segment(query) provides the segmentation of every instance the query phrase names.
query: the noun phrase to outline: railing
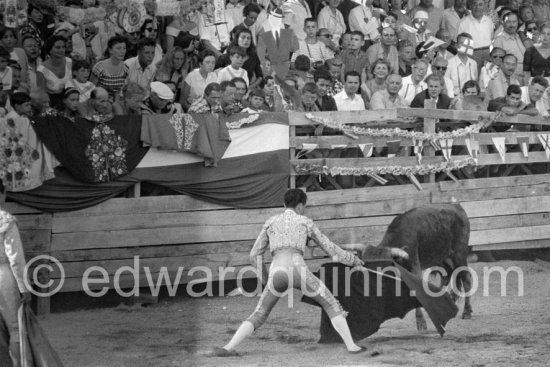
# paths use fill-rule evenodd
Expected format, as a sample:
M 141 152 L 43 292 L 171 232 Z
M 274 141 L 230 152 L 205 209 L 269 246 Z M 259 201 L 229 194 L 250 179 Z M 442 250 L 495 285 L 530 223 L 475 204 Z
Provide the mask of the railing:
M 490 126 L 478 132 L 452 138 L 452 154 L 449 163 L 464 162 L 472 158 L 466 143 L 479 142 L 477 164 L 468 163 L 469 168 L 445 170 L 438 174 L 417 175 L 421 182 L 432 182 L 444 179 L 456 180 L 456 176 L 467 178 L 497 176 L 508 176 L 516 169 L 517 174 L 547 173 L 547 167 L 534 167 L 533 163 L 550 163 L 549 159 L 539 136 L 550 133 L 550 121 L 541 117 L 515 116 L 508 116 L 498 113 L 479 111 L 464 111 L 429 109 L 398 108 L 394 110 L 364 111 L 356 112 L 317 112 L 312 114 L 314 117 L 366 128 L 387 128 L 421 132 L 433 134 L 438 127 L 446 131 L 456 130 L 483 120 Z M 369 170 L 379 171 L 381 167 L 403 167 L 414 168 L 413 171 L 421 171 L 418 159 L 413 152 L 414 143 L 412 138 L 406 137 L 361 135 L 357 134 L 346 135 L 333 129 L 324 129 L 322 136 L 314 129 L 322 124 L 309 118 L 303 113 L 290 113 L 290 139 L 291 187 L 319 186 L 318 181 L 322 178 L 328 181 L 329 185 L 324 185 L 337 189 L 361 186 L 370 186 L 387 181 L 394 183 L 408 183 L 410 179 L 414 184 L 415 176 L 385 174 L 371 175 L 360 181 L 350 176 L 334 176 L 326 173 L 330 171 L 349 171 L 355 168 L 356 175 Z M 422 165 L 443 165 L 446 160 L 441 151 L 437 152 L 429 140 L 423 142 Z M 504 138 L 506 149 L 503 160 L 495 145 L 493 138 Z M 399 140 L 398 154 L 388 158 L 388 142 Z M 495 123 L 504 123 L 504 130 L 513 125 L 523 131 L 494 132 Z M 372 143 L 374 155 L 366 158 L 359 148 Z M 519 145 L 518 138 L 525 139 L 528 155 L 526 156 Z M 356 148 L 347 150 L 347 154 L 334 154 L 334 149 Z M 317 148 L 304 155 L 304 146 L 310 148 L 316 144 Z

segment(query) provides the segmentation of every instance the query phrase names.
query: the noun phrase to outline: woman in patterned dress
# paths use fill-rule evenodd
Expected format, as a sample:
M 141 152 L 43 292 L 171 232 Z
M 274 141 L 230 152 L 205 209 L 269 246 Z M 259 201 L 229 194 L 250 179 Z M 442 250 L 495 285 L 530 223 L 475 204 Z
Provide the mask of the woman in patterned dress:
M 90 81 L 98 87 L 101 87 L 108 91 L 110 97 L 117 101 L 120 96 L 120 92 L 126 83 L 128 75 L 128 68 L 124 62 L 127 46 L 127 41 L 125 37 L 121 36 L 116 36 L 109 39 L 107 51 L 108 57 L 105 59 L 99 62 L 93 67 Z

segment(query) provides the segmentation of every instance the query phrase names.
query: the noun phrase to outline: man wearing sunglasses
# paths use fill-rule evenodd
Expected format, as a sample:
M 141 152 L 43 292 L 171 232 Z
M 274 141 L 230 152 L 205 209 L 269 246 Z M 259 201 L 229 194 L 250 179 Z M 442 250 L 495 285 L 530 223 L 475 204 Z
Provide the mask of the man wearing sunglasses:
M 432 62 L 431 66 L 432 74 L 434 75 L 438 75 L 442 78 L 443 86 L 443 93 L 447 94 L 450 98 L 454 98 L 454 88 L 453 83 L 451 79 L 446 77 L 445 74 L 447 70 L 448 65 L 448 61 L 444 58 L 438 55 Z

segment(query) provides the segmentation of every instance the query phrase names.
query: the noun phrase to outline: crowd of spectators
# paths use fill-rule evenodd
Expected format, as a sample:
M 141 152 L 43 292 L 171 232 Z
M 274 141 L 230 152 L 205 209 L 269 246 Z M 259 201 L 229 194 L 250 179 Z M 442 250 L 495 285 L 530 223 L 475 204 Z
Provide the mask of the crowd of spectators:
M 214 19 L 212 1 L 194 0 L 184 13 L 159 17 L 149 5 L 140 29 L 130 32 L 117 22 L 121 0 L 60 0 L 50 7 L 41 6 L 44 2 L 29 0 L 26 6 L 20 4 L 20 11 L 26 12 L 26 22 L 8 28 L 5 18 L 0 26 L 0 114 L 15 117 L 43 113 L 58 114 L 73 120 L 78 116 L 98 121 L 120 114 L 215 113 L 302 111 L 345 111 L 402 107 L 423 108 L 425 100 L 432 99 L 440 109 L 489 109 L 510 114 L 549 115 L 548 79 L 550 75 L 550 6 L 547 0 L 297 0 L 228 0 L 224 11 Z M 106 9 L 105 19 L 74 25 L 55 6 Z M 273 32 L 275 46 L 268 44 L 266 32 Z M 282 29 L 272 28 L 278 18 L 282 20 Z

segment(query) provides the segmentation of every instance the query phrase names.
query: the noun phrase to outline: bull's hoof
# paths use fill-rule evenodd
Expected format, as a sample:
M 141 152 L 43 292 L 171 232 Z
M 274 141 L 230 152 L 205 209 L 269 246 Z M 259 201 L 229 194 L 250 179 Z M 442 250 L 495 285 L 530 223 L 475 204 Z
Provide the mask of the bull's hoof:
M 427 326 L 426 322 L 424 318 L 420 319 L 417 319 L 416 321 L 417 325 L 417 329 L 419 332 L 423 332 L 427 331 Z
M 463 313 L 462 315 L 462 319 L 466 319 L 464 320 L 468 319 L 468 320 L 472 318 L 471 314 L 469 313 Z

